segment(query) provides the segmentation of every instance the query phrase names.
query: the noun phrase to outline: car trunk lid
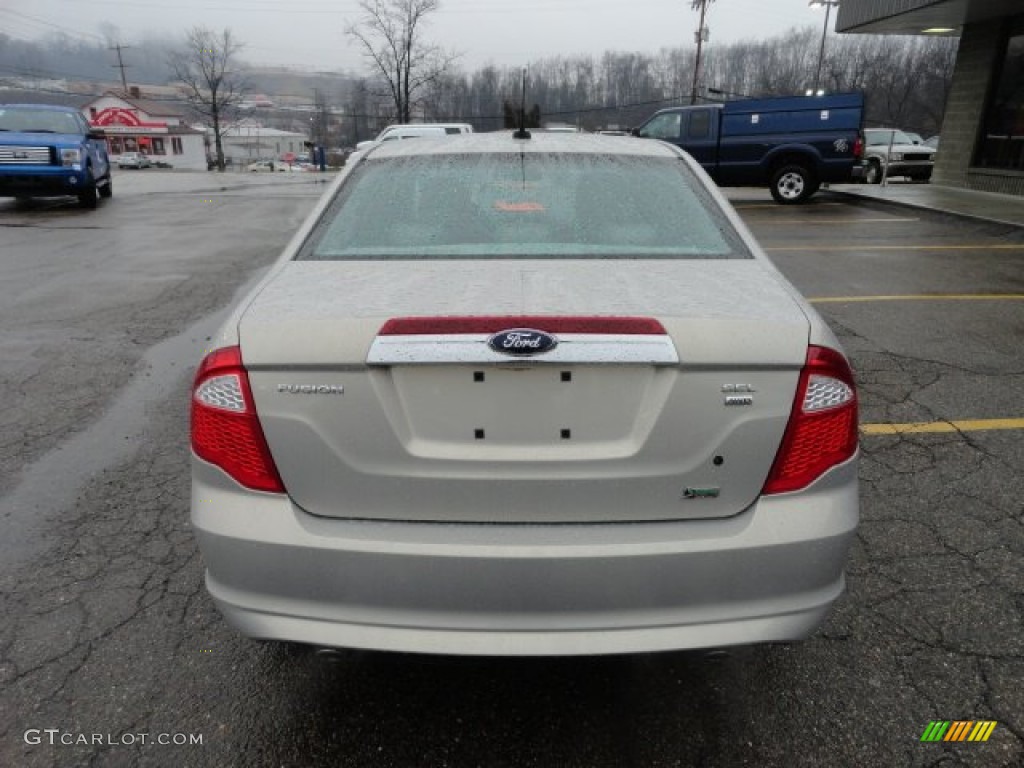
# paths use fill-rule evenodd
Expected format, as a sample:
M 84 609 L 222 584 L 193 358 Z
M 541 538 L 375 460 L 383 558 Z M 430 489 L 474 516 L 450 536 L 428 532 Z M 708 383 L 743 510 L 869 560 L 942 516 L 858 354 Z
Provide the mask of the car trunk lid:
M 365 519 L 545 523 L 631 521 L 723 517 L 741 512 L 757 497 L 785 428 L 808 341 L 808 321 L 800 306 L 770 268 L 755 260 L 595 261 L 293 262 L 286 265 L 249 305 L 239 325 L 241 346 L 261 422 L 286 488 L 297 504 L 314 515 Z M 551 337 L 556 345 L 541 354 L 511 355 L 500 345 L 540 343 L 533 333 Z

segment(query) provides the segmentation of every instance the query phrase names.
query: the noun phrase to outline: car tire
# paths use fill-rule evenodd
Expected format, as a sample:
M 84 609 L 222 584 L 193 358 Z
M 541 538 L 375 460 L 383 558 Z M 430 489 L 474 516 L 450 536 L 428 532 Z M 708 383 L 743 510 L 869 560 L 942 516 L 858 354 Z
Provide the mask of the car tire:
M 77 195 L 80 207 L 87 209 L 95 209 L 98 205 L 97 185 L 90 167 L 87 171 L 86 181 L 81 192 Z
M 108 171 L 103 184 L 98 187 L 99 195 L 101 198 L 108 199 L 112 197 L 113 193 L 112 179 L 111 175 Z
M 864 174 L 864 182 L 870 184 L 880 184 L 882 180 L 882 169 L 879 161 L 875 160 L 870 160 Z
M 794 163 L 781 166 L 775 170 L 771 177 L 770 190 L 775 202 L 782 204 L 797 204 L 805 201 L 816 192 L 820 185 L 814 175 L 806 166 Z

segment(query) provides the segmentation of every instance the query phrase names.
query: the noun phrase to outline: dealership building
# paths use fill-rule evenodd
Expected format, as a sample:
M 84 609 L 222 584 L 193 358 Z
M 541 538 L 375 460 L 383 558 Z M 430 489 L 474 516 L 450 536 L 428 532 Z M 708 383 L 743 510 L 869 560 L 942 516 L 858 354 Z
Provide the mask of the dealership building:
M 940 150 L 936 156 L 933 182 L 948 186 L 1024 196 L 1024 2 L 1020 0 L 838 0 L 836 31 L 842 33 L 960 36 L 960 44 L 940 136 Z

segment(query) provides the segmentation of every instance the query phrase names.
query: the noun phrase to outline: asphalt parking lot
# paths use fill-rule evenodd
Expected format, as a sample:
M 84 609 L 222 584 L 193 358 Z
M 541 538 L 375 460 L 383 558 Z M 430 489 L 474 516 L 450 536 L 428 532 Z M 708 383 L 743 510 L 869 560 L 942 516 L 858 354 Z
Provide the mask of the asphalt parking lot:
M 7 394 L 0 409 L 0 607 L 0 766 L 78 766 L 1018 766 L 1024 763 L 1024 450 L 1024 230 L 821 193 L 807 206 L 779 207 L 760 191 L 733 190 L 733 203 L 779 267 L 825 316 L 851 356 L 860 386 L 862 433 L 862 525 L 848 568 L 848 591 L 822 630 L 803 644 L 737 649 L 725 656 L 682 653 L 584 659 L 470 659 L 355 653 L 332 659 L 242 640 L 226 627 L 202 589 L 202 566 L 188 527 L 187 396 L 189 377 L 221 308 L 275 256 L 324 188 L 319 178 L 141 172 L 116 176 L 115 197 L 90 213 L 58 202 L 21 209 L 0 199 L 0 380 Z M 920 736 L 935 721 L 995 721 L 988 742 L 922 742 Z

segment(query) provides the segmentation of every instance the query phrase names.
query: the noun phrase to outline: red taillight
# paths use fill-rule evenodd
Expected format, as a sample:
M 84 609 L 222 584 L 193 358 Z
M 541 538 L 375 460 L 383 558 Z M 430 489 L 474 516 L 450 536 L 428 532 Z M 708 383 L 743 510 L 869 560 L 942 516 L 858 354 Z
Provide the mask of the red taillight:
M 864 142 L 862 137 L 858 137 L 855 141 L 853 148 L 853 156 L 855 159 L 859 159 L 863 157 Z
M 379 336 L 404 335 L 436 335 L 482 333 L 495 333 L 512 328 L 528 328 L 552 333 L 575 334 L 662 335 L 667 332 L 661 322 L 653 318 L 626 316 L 554 316 L 519 315 L 515 316 L 436 316 L 391 318 L 379 330 Z
M 811 346 L 808 352 L 807 361 L 801 373 L 793 407 L 781 445 L 763 490 L 765 495 L 799 490 L 809 485 L 829 469 L 851 458 L 856 453 L 858 442 L 858 413 L 856 392 L 852 372 L 845 358 L 838 352 L 830 348 Z
M 255 490 L 283 493 L 284 489 L 256 414 L 247 374 L 242 364 L 240 349 L 236 346 L 215 350 L 205 357 L 198 369 L 192 389 L 191 412 L 191 444 L 195 455 L 221 468 L 242 485 Z

